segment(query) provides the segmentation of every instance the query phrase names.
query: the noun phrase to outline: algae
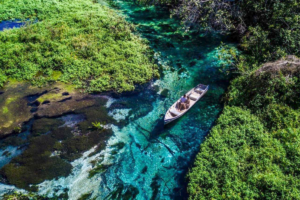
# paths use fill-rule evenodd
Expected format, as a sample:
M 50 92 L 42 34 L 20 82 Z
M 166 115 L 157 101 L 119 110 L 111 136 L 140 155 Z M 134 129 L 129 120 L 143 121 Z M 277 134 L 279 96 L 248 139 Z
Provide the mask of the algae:
M 89 170 L 89 174 L 88 178 L 91 178 L 97 174 L 105 172 L 111 165 L 105 164 L 100 164 L 98 165 L 90 171 Z
M 0 172 L 7 179 L 9 183 L 15 185 L 20 188 L 31 190 L 30 185 L 38 184 L 45 180 L 49 180 L 58 177 L 63 176 L 67 176 L 71 171 L 72 165 L 57 157 L 50 157 L 51 152 L 55 143 L 55 139 L 48 135 L 41 135 L 43 136 L 35 137 L 30 139 L 28 148 L 24 151 L 22 155 L 16 157 L 8 164 L 3 167 Z
M 31 134 L 34 136 L 41 135 L 39 134 L 44 134 L 50 131 L 53 131 L 55 128 L 64 124 L 64 122 L 60 119 L 42 118 L 43 119 L 38 119 L 34 121 L 31 130 Z
M 92 193 L 85 193 L 87 194 L 83 194 L 78 200 L 87 200 L 91 197 Z

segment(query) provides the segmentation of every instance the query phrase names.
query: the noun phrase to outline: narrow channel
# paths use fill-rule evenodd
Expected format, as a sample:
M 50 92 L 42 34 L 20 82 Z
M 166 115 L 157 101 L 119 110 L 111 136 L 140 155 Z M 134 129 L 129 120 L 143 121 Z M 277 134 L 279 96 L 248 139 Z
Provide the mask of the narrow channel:
M 107 148 L 103 151 L 90 156 L 94 149 L 89 150 L 80 158 L 72 162 L 73 169 L 69 176 L 45 181 L 39 185 L 39 194 L 51 197 L 68 190 L 69 199 L 76 199 L 85 194 L 89 194 L 89 198 L 104 199 L 114 199 L 118 198 L 127 199 L 187 199 L 185 176 L 194 159 L 195 154 L 199 151 L 199 146 L 204 140 L 222 108 L 221 98 L 228 85 L 227 77 L 220 72 L 216 49 L 222 41 L 226 43 L 226 39 L 217 34 L 200 33 L 191 31 L 184 33 L 178 19 L 170 17 L 170 13 L 167 8 L 137 6 L 133 1 L 114 1 L 115 6 L 126 19 L 137 26 L 137 33 L 147 40 L 155 52 L 155 58 L 161 69 L 161 77 L 139 87 L 133 92 L 123 94 L 119 96 L 109 96 L 106 105 L 110 115 L 123 124 L 118 126 L 112 125 L 113 135 L 107 143 Z M 167 109 L 184 93 L 199 83 L 210 85 L 208 93 L 186 114 L 178 120 L 164 127 L 163 122 L 163 117 Z M 98 172 L 88 178 L 88 174 L 95 165 L 101 166 Z M 119 144 L 118 151 L 113 144 Z

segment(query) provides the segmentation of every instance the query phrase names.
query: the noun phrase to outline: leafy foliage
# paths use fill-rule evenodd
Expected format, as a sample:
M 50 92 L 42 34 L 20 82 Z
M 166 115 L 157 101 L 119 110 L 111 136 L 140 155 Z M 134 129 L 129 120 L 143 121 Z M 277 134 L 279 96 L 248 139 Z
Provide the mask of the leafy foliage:
M 100 122 L 92 122 L 93 128 L 98 129 L 96 130 L 100 130 L 104 129 L 104 125 Z
M 32 18 L 36 18 L 41 21 L 33 24 L 29 23 L 23 28 L 5 31 L 0 33 L 1 48 L 0 51 L 0 87 L 6 81 L 6 77 L 22 80 L 28 80 L 35 84 L 42 85 L 48 82 L 57 81 L 70 82 L 78 87 L 85 88 L 90 92 L 113 90 L 119 92 L 133 90 L 135 84 L 143 83 L 158 75 L 157 66 L 153 64 L 152 53 L 146 42 L 138 36 L 133 34 L 135 27 L 127 22 L 113 11 L 99 4 L 93 4 L 91 0 L 75 1 L 66 0 L 58 1 L 19 0 L 17 4 L 12 1 L 0 2 L 0 19 L 6 19 L 19 18 L 23 19 Z M 6 11 L 11 9 L 11 13 Z
M 149 3 L 157 3 L 169 5 L 173 8 L 173 15 L 179 16 L 182 20 L 182 22 L 187 30 L 197 27 L 198 30 L 211 31 L 217 31 L 225 34 L 234 33 L 240 41 L 240 46 L 243 51 L 249 55 L 248 60 L 260 64 L 272 60 L 278 59 L 289 54 L 300 55 L 300 4 L 299 0 L 288 0 L 282 1 L 278 0 L 260 1 L 246 0 L 240 1 L 236 0 L 189 0 L 185 1 L 169 0 L 157 1 L 139 0 L 140 2 Z
M 299 170 L 300 164 L 299 160 L 300 156 L 299 152 L 300 130 L 300 104 L 299 99 L 300 79 L 300 65 L 291 64 L 298 61 L 298 59 L 288 59 L 266 64 L 257 70 L 241 75 L 232 81 L 226 99 L 226 107 L 217 122 L 206 141 L 202 144 L 200 152 L 197 156 L 194 167 L 188 175 L 189 181 L 188 191 L 190 195 L 190 199 L 300 199 L 300 175 Z

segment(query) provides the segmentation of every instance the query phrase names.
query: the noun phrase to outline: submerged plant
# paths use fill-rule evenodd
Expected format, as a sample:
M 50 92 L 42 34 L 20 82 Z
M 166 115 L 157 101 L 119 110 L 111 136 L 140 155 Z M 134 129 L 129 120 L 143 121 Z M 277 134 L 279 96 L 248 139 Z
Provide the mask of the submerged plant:
M 98 130 L 103 130 L 104 128 L 104 124 L 103 124 L 100 122 L 92 122 L 93 128 L 94 128 Z

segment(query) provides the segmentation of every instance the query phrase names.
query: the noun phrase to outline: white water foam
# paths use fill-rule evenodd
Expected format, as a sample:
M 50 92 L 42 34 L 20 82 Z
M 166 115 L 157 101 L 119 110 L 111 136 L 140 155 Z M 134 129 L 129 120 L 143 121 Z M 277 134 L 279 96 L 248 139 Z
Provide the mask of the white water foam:
M 123 137 L 119 137 L 119 131 L 117 127 L 113 125 L 109 126 L 114 130 L 115 135 L 108 140 L 106 149 L 94 155 L 89 157 L 91 153 L 95 152 L 96 146 L 84 153 L 82 157 L 72 162 L 71 164 L 73 167 L 71 174 L 69 176 L 51 180 L 44 181 L 44 182 L 38 185 L 39 190 L 38 195 L 44 195 L 50 198 L 55 196 L 54 195 L 58 196 L 68 189 L 68 196 L 70 200 L 75 200 L 81 197 L 82 195 L 92 193 L 92 197 L 96 197 L 100 196 L 99 192 L 99 188 L 102 183 L 101 173 L 95 175 L 91 178 L 89 178 L 89 172 L 94 168 L 93 163 L 101 164 L 110 165 L 112 161 L 111 152 L 114 149 L 110 146 L 122 141 L 126 142 L 127 139 Z
M 133 109 L 114 109 L 114 110 L 109 112 L 108 115 L 112 117 L 118 122 L 122 121 L 120 120 L 125 120 L 126 118 L 129 114 L 129 112 Z

